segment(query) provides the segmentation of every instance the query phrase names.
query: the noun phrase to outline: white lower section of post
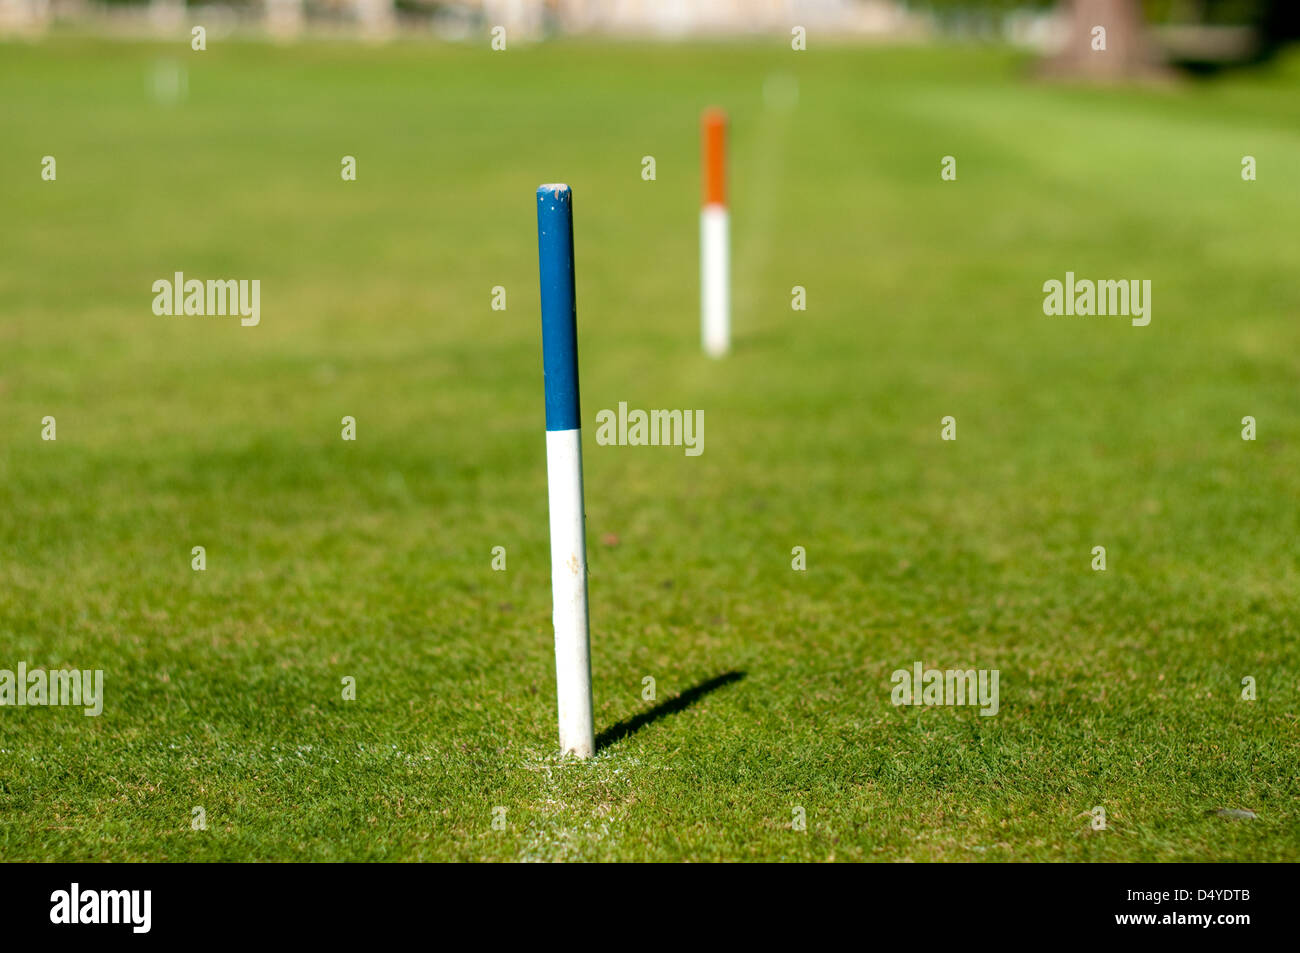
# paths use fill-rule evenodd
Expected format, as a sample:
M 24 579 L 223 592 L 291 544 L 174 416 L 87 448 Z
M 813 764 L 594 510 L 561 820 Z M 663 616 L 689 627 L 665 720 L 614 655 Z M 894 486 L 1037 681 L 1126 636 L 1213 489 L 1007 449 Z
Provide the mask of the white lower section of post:
M 594 738 L 591 687 L 584 502 L 582 472 L 581 431 L 546 431 L 554 627 L 560 746 L 562 753 L 573 753 L 582 758 L 594 755 Z
M 701 271 L 702 342 L 705 353 L 712 357 L 720 357 L 728 352 L 730 345 L 729 231 L 728 211 L 724 205 L 706 205 L 702 210 L 700 238 Z

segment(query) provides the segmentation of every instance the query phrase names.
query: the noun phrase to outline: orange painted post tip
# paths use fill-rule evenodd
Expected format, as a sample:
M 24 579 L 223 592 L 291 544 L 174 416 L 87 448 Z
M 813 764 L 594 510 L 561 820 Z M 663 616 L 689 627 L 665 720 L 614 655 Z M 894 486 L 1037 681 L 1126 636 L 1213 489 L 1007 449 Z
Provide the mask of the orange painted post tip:
M 725 111 L 712 106 L 702 113 L 703 200 L 705 205 L 726 206 L 726 133 L 728 120 Z

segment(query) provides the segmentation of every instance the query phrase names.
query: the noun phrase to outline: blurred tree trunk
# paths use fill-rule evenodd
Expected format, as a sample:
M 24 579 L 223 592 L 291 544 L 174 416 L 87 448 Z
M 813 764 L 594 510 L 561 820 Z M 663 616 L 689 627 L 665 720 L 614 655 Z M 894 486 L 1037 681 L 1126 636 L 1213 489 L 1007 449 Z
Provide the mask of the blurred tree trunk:
M 1064 48 L 1044 64 L 1044 72 L 1054 76 L 1105 80 L 1160 76 L 1164 71 L 1144 29 L 1140 0 L 1063 0 L 1069 38 Z M 1097 28 L 1105 29 L 1104 38 L 1098 34 Z M 1104 40 L 1104 49 L 1097 48 Z

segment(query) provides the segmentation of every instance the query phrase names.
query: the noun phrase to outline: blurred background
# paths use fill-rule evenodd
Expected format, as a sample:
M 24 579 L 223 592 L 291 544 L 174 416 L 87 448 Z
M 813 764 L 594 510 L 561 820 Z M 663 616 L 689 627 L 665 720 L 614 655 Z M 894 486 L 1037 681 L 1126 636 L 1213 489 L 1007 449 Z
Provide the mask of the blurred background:
M 511 42 L 535 41 L 562 35 L 590 34 L 674 38 L 784 34 L 796 24 L 816 33 L 818 41 L 914 41 L 942 39 L 1007 42 L 1055 57 L 1054 69 L 1069 73 L 1122 74 L 1164 65 L 1202 71 L 1258 62 L 1300 34 L 1300 4 L 1287 0 L 665 0 L 233 0 L 217 3 L 176 0 L 0 0 L 0 35 L 38 36 L 50 30 L 77 30 L 135 38 L 176 33 L 197 24 L 216 37 L 238 32 L 287 40 L 313 36 L 355 37 L 369 40 L 429 36 L 449 41 L 475 41 L 493 26 L 504 26 Z M 1073 26 L 1107 25 L 1109 58 L 1069 57 L 1064 54 Z

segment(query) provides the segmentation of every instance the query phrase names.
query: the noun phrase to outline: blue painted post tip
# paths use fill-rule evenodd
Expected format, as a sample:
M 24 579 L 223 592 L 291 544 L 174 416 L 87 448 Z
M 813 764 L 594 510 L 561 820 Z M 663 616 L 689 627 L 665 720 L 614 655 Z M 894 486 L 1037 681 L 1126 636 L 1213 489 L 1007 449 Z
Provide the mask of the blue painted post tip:
M 572 192 L 567 184 L 544 184 L 537 189 L 538 242 L 546 416 L 546 429 L 550 431 L 579 430 L 579 397 L 577 359 L 575 287 L 572 226 Z

